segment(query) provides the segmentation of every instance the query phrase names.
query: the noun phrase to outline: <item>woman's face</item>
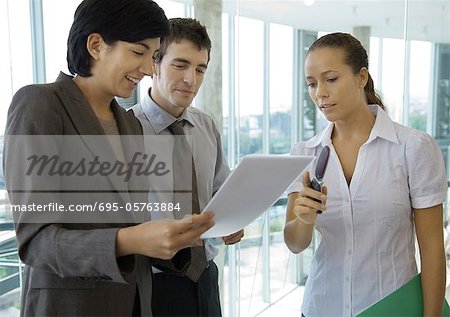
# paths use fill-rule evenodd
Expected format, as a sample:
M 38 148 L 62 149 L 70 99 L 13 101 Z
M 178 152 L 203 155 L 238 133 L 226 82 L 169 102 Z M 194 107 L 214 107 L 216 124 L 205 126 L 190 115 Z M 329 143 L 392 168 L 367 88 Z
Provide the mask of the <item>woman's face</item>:
M 96 79 L 99 88 L 102 89 L 104 94 L 126 98 L 130 97 L 141 79 L 145 76 L 152 74 L 153 61 L 152 57 L 156 50 L 159 49 L 160 38 L 151 38 L 139 42 L 133 43 L 121 41 L 116 42 L 110 46 L 103 42 L 98 56 L 93 65 L 92 72 Z
M 329 121 L 344 120 L 353 114 L 361 104 L 366 104 L 365 97 L 364 87 L 367 81 L 367 69 L 363 68 L 359 73 L 355 75 L 351 67 L 345 63 L 345 50 L 338 48 L 321 47 L 311 51 L 307 56 L 305 63 L 305 75 L 310 97 L 316 105 Z

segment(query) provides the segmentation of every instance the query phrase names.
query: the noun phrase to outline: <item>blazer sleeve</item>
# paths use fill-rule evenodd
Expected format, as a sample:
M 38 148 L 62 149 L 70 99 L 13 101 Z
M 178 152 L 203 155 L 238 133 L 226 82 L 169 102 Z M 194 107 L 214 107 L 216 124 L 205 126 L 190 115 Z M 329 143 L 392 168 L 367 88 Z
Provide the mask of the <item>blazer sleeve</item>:
M 217 150 L 215 169 L 213 184 L 213 197 L 220 188 L 230 174 L 230 169 L 227 161 L 223 152 L 221 136 L 213 120 L 212 123 L 212 131 L 214 135 L 216 140 Z
M 90 227 L 77 227 L 77 224 L 67 224 L 61 219 L 62 215 L 35 214 L 27 212 L 14 213 L 15 227 L 18 244 L 19 255 L 24 263 L 33 267 L 53 273 L 63 277 L 76 277 L 127 283 L 128 278 L 134 269 L 134 256 L 123 257 L 118 260 L 116 256 L 115 243 L 118 228 L 97 224 Z M 5 181 L 11 204 L 24 206 L 51 202 L 56 203 L 61 201 L 57 190 L 41 195 L 35 192 L 34 188 L 41 188 L 34 177 L 23 179 L 16 175 L 22 175 L 25 168 L 23 159 L 39 147 L 44 146 L 58 154 L 59 141 L 58 137 L 67 133 L 67 126 L 71 124 L 70 119 L 64 111 L 60 100 L 54 92 L 52 84 L 33 85 L 22 88 L 13 97 L 8 113 L 7 124 L 5 135 L 4 160 Z M 36 136 L 56 136 L 51 142 L 37 143 Z M 50 177 L 45 181 L 49 181 L 57 189 L 59 180 L 57 176 Z

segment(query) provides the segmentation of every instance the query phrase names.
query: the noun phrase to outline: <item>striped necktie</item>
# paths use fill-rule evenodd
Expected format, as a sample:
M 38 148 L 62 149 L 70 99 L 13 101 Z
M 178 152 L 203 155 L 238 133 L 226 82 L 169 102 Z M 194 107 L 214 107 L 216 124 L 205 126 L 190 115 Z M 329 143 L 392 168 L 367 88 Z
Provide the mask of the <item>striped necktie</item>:
M 200 213 L 200 207 L 199 203 L 197 182 L 195 166 L 192 152 L 186 137 L 182 137 L 185 135 L 183 128 L 184 119 L 181 121 L 176 121 L 169 126 L 168 129 L 172 134 L 176 136 L 173 153 L 173 161 L 174 203 L 180 203 L 183 214 L 175 216 L 180 219 L 184 214 L 189 213 L 196 214 Z M 206 255 L 204 246 L 200 246 L 196 247 L 191 247 L 191 259 L 190 264 L 185 273 L 185 275 L 193 281 L 197 282 L 200 276 L 207 266 Z M 183 208 L 183 203 L 188 195 L 185 190 L 177 190 L 179 184 L 182 184 L 191 178 L 191 191 L 192 197 L 190 197 L 192 210 L 188 207 Z M 191 161 L 192 169 L 187 165 Z M 190 203 L 184 203 L 185 206 Z M 188 159 L 190 155 L 191 160 Z

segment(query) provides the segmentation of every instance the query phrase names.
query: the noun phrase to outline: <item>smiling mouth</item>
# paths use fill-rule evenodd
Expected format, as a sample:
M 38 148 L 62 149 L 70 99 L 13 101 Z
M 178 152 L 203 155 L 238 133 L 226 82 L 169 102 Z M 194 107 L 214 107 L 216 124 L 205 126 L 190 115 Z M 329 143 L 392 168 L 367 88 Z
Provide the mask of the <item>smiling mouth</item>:
M 334 106 L 336 104 L 323 104 L 318 107 L 321 109 L 326 109 Z
M 138 78 L 132 77 L 128 75 L 127 75 L 124 77 L 135 85 L 137 85 L 140 81 L 143 78 Z

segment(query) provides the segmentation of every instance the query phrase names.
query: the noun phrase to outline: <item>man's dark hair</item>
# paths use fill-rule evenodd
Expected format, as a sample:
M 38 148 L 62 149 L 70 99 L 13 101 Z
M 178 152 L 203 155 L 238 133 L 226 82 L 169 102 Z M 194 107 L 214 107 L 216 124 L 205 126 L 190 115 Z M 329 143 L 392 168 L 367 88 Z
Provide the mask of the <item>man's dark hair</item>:
M 210 59 L 211 41 L 208 34 L 206 28 L 198 20 L 190 18 L 173 18 L 169 20 L 171 28 L 170 34 L 161 38 L 160 48 L 158 52 L 155 57 L 155 62 L 160 62 L 166 53 L 168 47 L 171 43 L 176 42 L 178 43 L 182 40 L 186 40 L 190 41 L 196 45 L 199 50 L 206 49 L 208 53 L 208 63 Z
M 164 36 L 169 33 L 170 27 L 164 12 L 156 3 L 150 0 L 84 0 L 78 7 L 75 12 L 73 23 L 69 33 L 67 48 L 67 59 L 69 71 L 73 74 L 77 74 L 84 77 L 91 77 L 92 58 L 87 49 L 86 46 L 88 36 L 93 33 L 99 33 L 107 44 L 111 45 L 117 41 L 123 41 L 133 43 L 141 41 L 150 38 L 156 38 Z

